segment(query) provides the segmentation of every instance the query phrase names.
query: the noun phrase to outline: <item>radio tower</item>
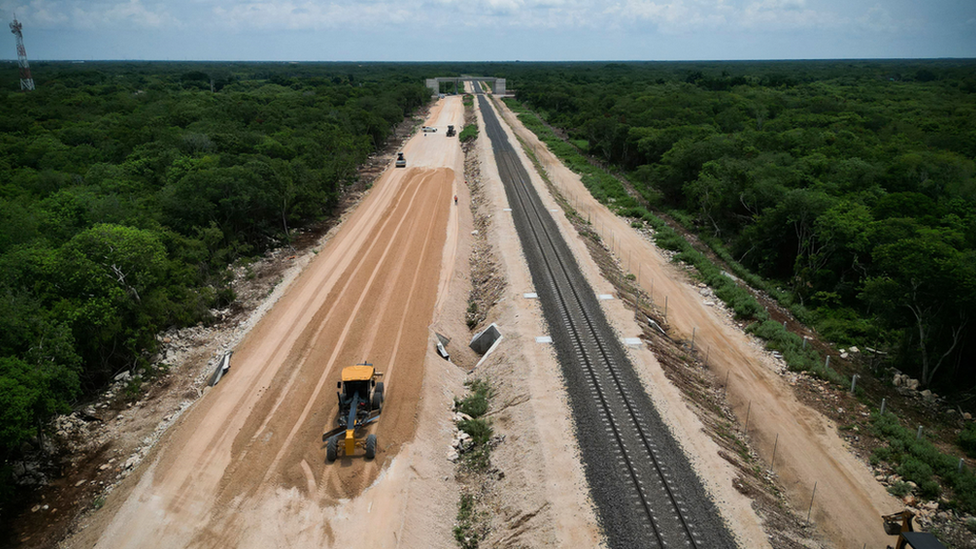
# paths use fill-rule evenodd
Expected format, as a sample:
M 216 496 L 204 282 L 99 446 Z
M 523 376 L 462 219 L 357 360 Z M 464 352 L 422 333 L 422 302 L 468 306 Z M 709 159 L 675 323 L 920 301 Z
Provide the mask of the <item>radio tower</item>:
M 17 48 L 21 90 L 26 91 L 30 91 L 35 89 L 23 41 L 22 30 L 22 24 L 16 20 L 16 15 L 13 21 L 9 25 L 12 33 L 16 36 L 16 40 Z

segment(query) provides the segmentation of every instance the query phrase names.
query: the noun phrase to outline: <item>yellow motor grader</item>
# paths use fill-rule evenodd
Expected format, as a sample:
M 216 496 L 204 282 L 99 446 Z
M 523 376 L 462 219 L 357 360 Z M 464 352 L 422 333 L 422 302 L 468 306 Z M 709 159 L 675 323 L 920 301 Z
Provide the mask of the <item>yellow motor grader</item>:
M 907 509 L 901 512 L 882 516 L 885 532 L 889 535 L 897 535 L 896 545 L 886 549 L 946 549 L 944 545 L 932 534 L 914 531 L 912 520 L 915 514 Z
M 336 428 L 323 434 L 322 440 L 326 445 L 326 460 L 333 463 L 341 453 L 346 456 L 353 456 L 357 447 L 363 448 L 365 457 L 370 460 L 375 457 L 377 443 L 376 434 L 365 435 L 366 427 L 378 420 L 382 408 L 384 385 L 376 379 L 384 374 L 375 371 L 372 364 L 364 362 L 356 365 L 347 367 L 342 370 L 341 381 L 337 383 L 339 406 Z

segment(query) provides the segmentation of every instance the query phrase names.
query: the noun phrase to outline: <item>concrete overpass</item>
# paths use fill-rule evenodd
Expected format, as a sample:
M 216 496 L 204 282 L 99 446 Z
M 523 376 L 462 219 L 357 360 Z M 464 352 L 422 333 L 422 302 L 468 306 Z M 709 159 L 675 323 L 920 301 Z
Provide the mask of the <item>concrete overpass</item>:
M 492 93 L 496 95 L 506 95 L 506 81 L 504 78 L 471 76 L 461 76 L 459 77 L 442 77 L 430 78 L 426 80 L 426 86 L 432 90 L 432 94 L 439 94 L 441 83 L 445 82 L 454 84 L 454 92 L 459 93 L 463 91 L 463 82 L 470 82 L 478 83 L 483 82 L 488 82 L 491 87 Z

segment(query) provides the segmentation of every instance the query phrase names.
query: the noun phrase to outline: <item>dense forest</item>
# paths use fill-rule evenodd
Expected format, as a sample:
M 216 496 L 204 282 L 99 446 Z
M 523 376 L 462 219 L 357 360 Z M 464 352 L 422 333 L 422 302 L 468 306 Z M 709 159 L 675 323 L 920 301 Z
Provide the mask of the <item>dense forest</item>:
M 651 206 L 667 211 L 749 269 L 775 282 L 783 290 L 791 309 L 830 340 L 843 345 L 858 344 L 887 351 L 890 363 L 928 386 L 960 397 L 976 388 L 976 174 L 976 61 L 892 61 L 520 64 L 504 68 L 511 90 L 583 151 L 626 175 Z
M 3 465 L 0 500 L 10 493 L 11 464 L 26 443 L 35 443 L 51 415 L 67 411 L 121 370 L 147 367 L 162 329 L 209 321 L 210 310 L 233 301 L 226 267 L 236 260 L 288 242 L 294 228 L 330 216 L 343 187 L 355 179 L 357 166 L 382 145 L 395 125 L 430 99 L 418 67 L 343 64 L 41 63 L 33 65 L 37 91 L 20 93 L 16 64 L 7 64 L 0 75 L 0 327 L 0 455 Z

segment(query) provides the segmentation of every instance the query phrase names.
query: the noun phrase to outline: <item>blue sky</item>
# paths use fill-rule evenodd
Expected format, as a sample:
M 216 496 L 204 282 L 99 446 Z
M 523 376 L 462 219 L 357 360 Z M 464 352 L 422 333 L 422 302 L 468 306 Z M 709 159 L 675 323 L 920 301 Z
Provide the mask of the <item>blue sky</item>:
M 673 60 L 976 57 L 976 0 L 343 0 L 327 1 L 195 0 L 0 0 L 0 15 L 7 23 L 15 13 L 22 24 L 29 59 L 82 59 L 348 61 Z M 0 59 L 16 59 L 14 36 L 5 30 L 0 45 Z

